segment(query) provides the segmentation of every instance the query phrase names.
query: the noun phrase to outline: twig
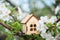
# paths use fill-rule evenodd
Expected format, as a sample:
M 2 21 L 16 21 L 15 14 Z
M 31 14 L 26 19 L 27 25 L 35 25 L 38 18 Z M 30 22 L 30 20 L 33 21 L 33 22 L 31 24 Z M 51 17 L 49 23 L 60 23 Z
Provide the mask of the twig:
M 4 23 L 0 22 L 0 26 L 1 25 L 9 30 L 12 30 L 12 28 L 8 26 Z M 21 31 L 19 32 L 18 32 L 15 34 L 13 35 L 16 35 L 20 37 L 21 36 L 25 34 Z
M 1 22 L 0 21 L 0 25 L 1 25 L 6 28 L 10 30 L 12 30 L 12 28 L 7 26 L 7 25 Z

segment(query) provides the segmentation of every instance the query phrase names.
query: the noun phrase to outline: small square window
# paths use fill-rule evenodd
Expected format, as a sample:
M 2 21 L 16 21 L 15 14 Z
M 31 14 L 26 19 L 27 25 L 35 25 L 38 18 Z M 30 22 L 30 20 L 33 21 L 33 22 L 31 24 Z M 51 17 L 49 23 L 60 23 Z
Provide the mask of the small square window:
M 36 28 L 34 28 L 34 31 L 36 31 Z
M 31 28 L 30 31 L 33 31 L 33 28 Z
M 36 27 L 36 24 L 34 24 L 34 27 Z
M 33 27 L 32 23 L 30 26 L 31 27 Z

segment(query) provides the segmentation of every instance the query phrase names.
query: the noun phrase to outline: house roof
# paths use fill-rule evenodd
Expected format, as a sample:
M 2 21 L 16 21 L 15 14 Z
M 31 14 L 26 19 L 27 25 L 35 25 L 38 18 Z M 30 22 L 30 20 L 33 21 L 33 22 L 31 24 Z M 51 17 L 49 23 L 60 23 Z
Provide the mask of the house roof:
M 20 22 L 25 24 L 34 16 L 38 21 L 38 18 L 32 14 L 31 14 L 27 16 Z

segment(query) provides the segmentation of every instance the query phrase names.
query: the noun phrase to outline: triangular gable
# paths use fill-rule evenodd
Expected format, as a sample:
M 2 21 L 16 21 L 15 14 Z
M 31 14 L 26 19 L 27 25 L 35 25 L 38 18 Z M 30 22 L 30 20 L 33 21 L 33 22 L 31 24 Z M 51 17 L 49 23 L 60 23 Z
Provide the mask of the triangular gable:
M 20 22 L 25 24 L 34 16 L 38 21 L 38 18 L 37 18 L 32 14 L 29 15 L 24 19 Z

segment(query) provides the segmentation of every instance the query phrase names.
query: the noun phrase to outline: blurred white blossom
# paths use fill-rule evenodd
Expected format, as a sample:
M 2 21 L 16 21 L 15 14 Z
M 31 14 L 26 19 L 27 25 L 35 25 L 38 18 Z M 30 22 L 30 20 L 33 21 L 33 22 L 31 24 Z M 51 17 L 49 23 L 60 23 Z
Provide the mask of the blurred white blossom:
M 46 24 L 47 23 L 52 23 L 52 24 L 56 22 L 57 21 L 57 17 L 55 16 L 51 16 L 53 17 L 49 18 L 46 16 L 41 16 L 39 22 L 38 20 L 38 25 L 37 30 L 41 32 L 41 34 L 40 35 L 47 40 L 55 40 L 55 38 L 50 34 L 52 33 L 46 33 L 47 29 L 49 29 Z
M 42 21 L 39 21 L 39 27 L 38 25 L 37 30 L 43 33 L 45 33 L 48 28 L 45 24 L 44 25 Z
M 41 33 L 41 36 L 47 40 L 55 40 L 55 39 L 50 33 L 46 34 L 48 33 Z
M 48 17 L 46 16 L 42 16 L 40 17 L 41 21 L 46 22 L 48 21 Z
M 52 24 L 57 21 L 57 17 L 56 16 L 52 16 L 48 21 L 48 23 L 52 23 Z
M 52 23 L 53 24 L 56 20 L 57 22 L 57 17 L 55 16 L 50 17 L 52 18 L 48 18 L 48 16 L 41 16 L 40 19 L 39 23 L 41 21 L 44 23 Z
M 9 18 L 9 14 L 12 12 L 8 9 L 7 8 L 4 3 L 1 3 L 0 6 L 0 19 L 3 19 L 4 21 L 9 20 L 10 16 Z
M 60 9 L 60 7 L 58 5 L 55 9 L 55 14 L 57 14 Z

